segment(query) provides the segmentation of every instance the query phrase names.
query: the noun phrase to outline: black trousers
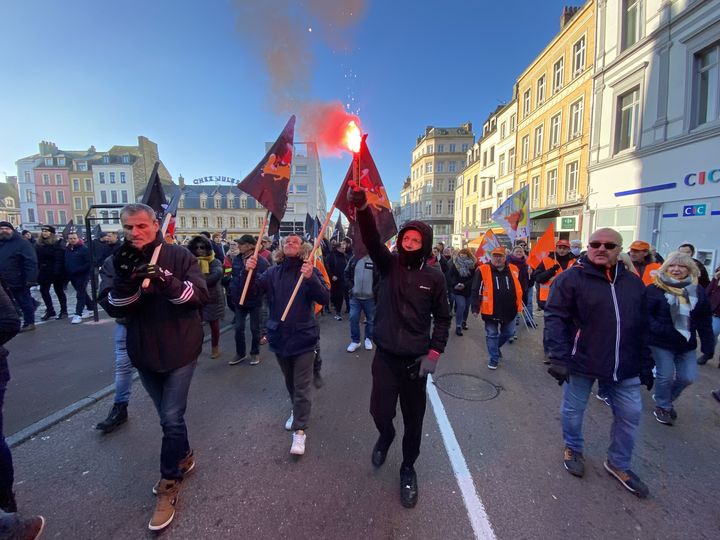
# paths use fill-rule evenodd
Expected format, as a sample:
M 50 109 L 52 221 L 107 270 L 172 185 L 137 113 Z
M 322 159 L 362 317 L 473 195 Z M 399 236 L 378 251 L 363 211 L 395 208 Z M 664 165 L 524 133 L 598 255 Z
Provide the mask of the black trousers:
M 372 365 L 372 375 L 373 383 L 371 395 L 370 411 L 380 435 L 381 441 L 389 447 L 395 435 L 393 420 L 396 414 L 397 402 L 399 397 L 404 426 L 404 432 L 402 444 L 403 456 L 403 464 L 412 466 L 419 455 L 422 433 L 422 427 L 426 406 L 426 377 L 417 377 L 417 365 L 413 366 L 416 359 L 396 356 L 377 348 Z
M 41 295 L 45 304 L 46 309 L 48 313 L 53 313 L 55 312 L 50 292 L 51 285 L 53 287 L 58 299 L 60 306 L 60 311 L 66 313 L 67 313 L 67 301 L 64 289 L 66 283 L 64 278 L 58 278 L 50 281 L 45 281 L 39 282 Z

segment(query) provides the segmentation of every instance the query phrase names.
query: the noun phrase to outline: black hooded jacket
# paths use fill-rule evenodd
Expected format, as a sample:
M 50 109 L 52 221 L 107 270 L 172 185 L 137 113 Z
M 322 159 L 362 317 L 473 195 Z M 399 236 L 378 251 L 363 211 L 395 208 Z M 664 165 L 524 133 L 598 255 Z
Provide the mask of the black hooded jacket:
M 430 349 L 443 353 L 448 338 L 451 319 L 445 278 L 439 270 L 426 264 L 426 260 L 431 254 L 433 236 L 431 227 L 420 221 L 410 221 L 399 231 L 397 242 L 399 253 L 391 253 L 381 241 L 371 211 L 367 209 L 357 211 L 357 220 L 363 241 L 381 276 L 377 301 L 374 340 L 379 348 L 394 356 L 412 358 L 427 354 Z M 410 229 L 418 231 L 422 237 L 422 248 L 418 252 L 402 252 L 403 235 Z

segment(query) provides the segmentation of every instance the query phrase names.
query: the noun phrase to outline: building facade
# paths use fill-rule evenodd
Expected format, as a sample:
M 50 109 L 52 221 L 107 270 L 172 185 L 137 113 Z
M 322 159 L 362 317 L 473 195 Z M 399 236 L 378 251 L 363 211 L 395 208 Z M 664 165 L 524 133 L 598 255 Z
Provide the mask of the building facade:
M 52 225 L 65 224 L 70 218 L 71 212 L 69 182 L 69 159 L 62 151 L 51 156 L 43 156 L 37 166 L 33 169 L 37 196 L 37 204 L 38 216 L 42 223 Z
M 720 1 L 664 0 L 609 0 L 598 3 L 598 45 L 594 78 L 593 130 L 590 157 L 590 193 L 585 214 L 589 230 L 606 225 L 620 230 L 626 248 L 632 240 L 643 239 L 656 246 L 660 254 L 666 254 L 684 242 L 692 242 L 699 251 L 699 257 L 711 271 L 718 265 L 720 211 Z
M 515 191 L 515 180 L 516 147 L 517 115 L 517 100 L 515 96 L 511 101 L 504 106 L 497 114 L 497 141 L 496 145 L 497 163 L 496 198 L 496 209 Z
M 455 194 L 458 175 L 465 166 L 466 153 L 474 143 L 474 135 L 472 131 L 472 124 L 469 122 L 457 127 L 426 127 L 425 133 L 417 138 L 412 154 L 410 181 L 405 183 L 401 192 L 401 207 L 400 214 L 404 220 L 419 219 L 432 226 L 435 240 L 450 244 L 453 231 L 455 210 Z M 402 226 L 403 222 L 397 225 Z
M 0 221 L 7 221 L 17 228 L 21 222 L 18 191 L 18 179 L 14 176 L 7 176 L 5 182 L 0 183 Z
M 530 186 L 531 222 L 531 237 L 536 237 L 543 233 L 553 221 L 567 225 L 557 229 L 561 238 L 579 238 L 582 222 L 580 218 L 587 193 L 588 175 L 587 171 L 590 135 L 590 113 L 593 83 L 593 63 L 595 56 L 595 0 L 590 0 L 579 8 L 565 8 L 561 18 L 561 30 L 542 52 L 520 76 L 517 81 L 518 123 L 516 142 L 518 161 L 515 171 L 515 190 L 526 184 Z
M 134 195 L 135 187 L 133 166 L 136 160 L 136 156 L 129 153 L 117 154 L 105 153 L 92 166 L 92 171 L 95 205 L 108 205 L 127 204 L 135 201 Z M 118 208 L 100 208 L 94 213 L 97 217 L 102 218 L 101 226 L 110 224 L 116 227 L 120 225 Z M 144 179 L 142 193 L 148 181 Z

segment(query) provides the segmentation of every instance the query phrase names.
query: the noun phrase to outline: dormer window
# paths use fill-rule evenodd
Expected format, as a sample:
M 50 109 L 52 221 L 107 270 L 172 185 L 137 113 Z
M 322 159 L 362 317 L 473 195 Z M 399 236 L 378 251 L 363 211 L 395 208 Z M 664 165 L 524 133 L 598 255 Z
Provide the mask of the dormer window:
M 130 156 L 128 155 L 123 155 L 121 158 L 121 162 L 124 164 L 129 164 L 130 162 Z
M 88 169 L 88 165 L 86 161 L 79 161 L 81 162 L 77 162 L 77 170 L 81 172 L 86 172 Z
M 106 156 L 103 156 L 102 161 L 103 164 L 109 164 L 110 162 L 110 157 L 108 155 L 104 155 Z
M 47 157 L 49 158 L 45 158 L 44 163 L 45 161 L 45 166 L 53 166 L 53 158 L 51 157 Z
M 206 194 L 202 194 L 200 198 L 200 208 L 202 209 L 206 209 L 207 207 L 207 196 Z
M 14 201 L 11 197 L 7 197 L 6 199 L 5 197 L 5 206 L 8 208 L 14 208 Z
M 59 157 L 58 160 L 58 166 L 65 166 L 66 162 L 66 161 L 65 157 Z

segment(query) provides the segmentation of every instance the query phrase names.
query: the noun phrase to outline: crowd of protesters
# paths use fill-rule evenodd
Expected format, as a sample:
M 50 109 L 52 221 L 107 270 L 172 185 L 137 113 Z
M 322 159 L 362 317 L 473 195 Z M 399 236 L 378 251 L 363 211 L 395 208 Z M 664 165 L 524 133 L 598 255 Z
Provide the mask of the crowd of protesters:
M 646 497 L 650 490 L 630 466 L 642 410 L 641 386 L 653 391 L 655 420 L 669 426 L 678 421 L 676 404 L 684 389 L 696 380 L 699 366 L 713 360 L 720 328 L 720 267 L 711 275 L 695 257 L 695 246 L 686 242 L 662 259 L 647 241 L 635 240 L 624 253 L 621 235 L 611 228 L 594 231 L 584 252 L 580 240 L 557 240 L 553 250 L 531 267 L 527 242 L 519 240 L 512 246 L 496 246 L 479 261 L 474 250 L 433 245 L 432 230 L 422 222 L 405 223 L 392 250 L 381 243 L 363 192 L 350 191 L 347 200 L 357 208 L 358 231 L 368 252 L 355 256 L 351 238 L 324 239 L 316 259 L 308 259 L 312 248 L 300 235 L 289 234 L 279 242 L 246 234 L 228 241 L 219 234 L 202 233 L 179 243 L 161 236 L 152 208 L 137 204 L 127 205 L 121 213 L 122 231 L 103 233 L 95 242 L 93 258 L 83 240 L 73 230 L 64 238 L 51 226 L 43 226 L 37 239 L 26 239 L 7 222 L 0 222 L 0 276 L 7 307 L 13 305 L 7 332 L 0 326 L 3 344 L 17 332 L 35 330 L 35 306 L 30 290 L 37 284 L 46 309 L 40 320 L 69 318 L 66 289 L 70 282 L 77 293 L 72 323 L 77 325 L 95 305 L 86 287 L 94 269 L 100 269 L 99 303 L 115 321 L 115 399 L 108 417 L 95 427 L 106 434 L 126 422 L 134 367 L 157 409 L 163 433 L 160 461 L 160 479 L 152 489 L 158 498 L 148 528 L 158 531 L 172 522 L 183 478 L 196 467 L 184 420 L 189 388 L 202 346 L 203 322 L 209 326 L 212 359 L 220 358 L 220 323 L 229 307 L 233 318 L 235 349 L 227 363 L 259 365 L 264 343 L 275 356 L 293 407 L 284 427 L 292 433 L 291 455 L 304 455 L 312 405 L 311 386 L 322 387 L 319 314 L 329 313 L 337 322 L 349 315 L 349 353 L 374 349 L 370 411 L 379 435 L 370 455 L 373 466 L 382 467 L 395 437 L 394 417 L 400 400 L 404 428 L 400 474 L 400 502 L 407 508 L 416 506 L 419 486 L 414 466 L 420 451 L 428 375 L 434 373 L 453 328 L 457 340 L 470 331 L 469 313 L 483 320 L 489 370 L 502 366 L 504 345 L 516 341 L 521 324 L 533 329 L 540 313 L 544 318 L 543 361 L 549 365 L 548 373 L 564 386 L 560 409 L 564 466 L 573 476 L 584 476 L 583 417 L 593 385 L 598 384 L 597 394 L 613 408 L 613 427 L 604 468 L 634 495 Z M 12 500 L 12 463 L 9 452 L 0 448 L 6 480 L 0 487 L 0 500 Z M 43 520 L 13 518 L 8 526 L 42 528 Z M 0 504 L 4 512 L 14 512 L 12 504 Z M 150 255 L 160 245 L 156 263 Z M 0 346 L 0 363 L 8 354 Z M 711 394 L 720 403 L 720 388 Z M 249 318 L 250 344 L 245 338 Z

